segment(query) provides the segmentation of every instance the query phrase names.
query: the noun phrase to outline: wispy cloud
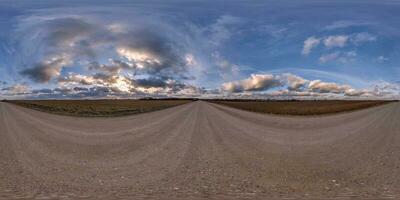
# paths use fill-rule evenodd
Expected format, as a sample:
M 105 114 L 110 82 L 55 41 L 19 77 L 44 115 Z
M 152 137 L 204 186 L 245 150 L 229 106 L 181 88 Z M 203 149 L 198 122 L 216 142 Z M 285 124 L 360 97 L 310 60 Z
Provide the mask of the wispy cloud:
M 302 53 L 303 55 L 307 55 L 310 54 L 311 50 L 319 45 L 321 41 L 319 38 L 314 37 L 311 37 L 307 38 L 304 42 Z

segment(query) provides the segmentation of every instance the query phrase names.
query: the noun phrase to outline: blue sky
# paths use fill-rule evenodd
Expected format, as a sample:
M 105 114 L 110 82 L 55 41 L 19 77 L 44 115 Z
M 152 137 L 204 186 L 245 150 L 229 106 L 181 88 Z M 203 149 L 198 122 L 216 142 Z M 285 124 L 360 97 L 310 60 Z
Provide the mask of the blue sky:
M 399 98 L 400 70 L 399 62 L 400 58 L 400 1 L 394 0 L 371 1 L 367 0 L 328 1 L 322 0 L 301 0 L 297 1 L 282 0 L 278 1 L 183 1 L 19 1 L 0 1 L 0 98 L 137 98 L 145 96 L 264 98 Z

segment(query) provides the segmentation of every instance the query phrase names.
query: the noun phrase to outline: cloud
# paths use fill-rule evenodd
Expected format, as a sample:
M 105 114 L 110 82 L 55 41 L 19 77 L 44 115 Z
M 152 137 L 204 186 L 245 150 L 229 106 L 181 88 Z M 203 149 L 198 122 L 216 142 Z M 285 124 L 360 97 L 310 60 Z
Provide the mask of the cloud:
M 63 57 L 55 57 L 37 64 L 32 68 L 29 68 L 21 71 L 20 74 L 26 76 L 36 82 L 44 83 L 49 81 L 53 78 L 59 76 L 61 72 L 63 66 L 65 66 L 71 63 L 71 61 Z
M 388 61 L 390 60 L 386 57 L 384 56 L 380 56 L 376 58 L 377 62 L 379 63 L 383 63 Z
M 376 36 L 366 32 L 360 32 L 362 33 L 358 33 L 347 35 L 332 35 L 324 37 L 319 38 L 314 36 L 307 38 L 304 42 L 302 53 L 304 55 L 308 55 L 311 51 L 312 49 L 316 47 L 322 42 L 324 46 L 328 49 L 335 48 L 342 48 L 348 45 L 350 42 L 355 45 L 358 45 L 364 42 L 374 41 L 376 40 Z
M 352 35 L 351 40 L 353 43 L 358 44 L 364 42 L 374 41 L 376 40 L 376 36 L 375 36 L 371 34 L 366 32 L 361 32 L 363 33 L 359 33 Z
M 208 27 L 206 31 L 210 33 L 210 40 L 209 40 L 211 44 L 216 46 L 220 45 L 224 42 L 231 38 L 234 32 L 234 28 L 243 23 L 245 21 L 241 18 L 229 15 L 223 15 L 218 18 L 215 23 Z
M 356 51 L 352 51 L 344 52 L 336 51 L 334 52 L 329 54 L 325 54 L 320 57 L 319 60 L 321 63 L 325 63 L 333 61 L 338 61 L 342 63 L 347 63 L 355 61 L 355 57 L 357 56 L 357 52 Z
M 296 75 L 290 74 L 273 75 L 271 74 L 252 74 L 249 78 L 238 81 L 229 82 L 222 84 L 222 89 L 229 92 L 236 93 L 251 91 L 264 91 L 269 89 L 281 87 L 286 86 L 288 92 L 299 94 L 303 91 L 303 95 L 310 92 L 317 93 L 324 93 L 343 94 L 353 88 L 348 85 L 343 85 L 335 83 L 329 82 L 324 82 L 320 80 L 308 80 Z
M 63 88 L 91 88 L 95 87 L 108 88 L 112 91 L 121 95 L 130 96 L 139 94 L 148 95 L 160 95 L 171 96 L 181 94 L 183 90 L 189 90 L 196 91 L 194 90 L 201 91 L 198 87 L 181 82 L 168 77 L 160 77 L 156 76 L 143 78 L 139 78 L 131 77 L 119 74 L 96 73 L 92 75 L 84 75 L 71 73 L 58 79 L 59 82 Z
M 276 87 L 282 85 L 282 82 L 280 78 L 276 76 L 269 74 L 252 74 L 249 78 L 238 81 L 224 83 L 222 86 L 223 90 L 230 92 L 234 92 L 253 91 L 261 91 Z
M 78 74 L 73 73 L 69 73 L 68 75 L 61 77 L 58 78 L 58 83 L 64 84 L 68 84 L 70 83 L 74 84 L 87 85 L 92 85 L 96 83 L 96 78 L 95 80 L 94 76 L 89 76 Z
M 325 30 L 329 30 L 342 29 L 357 26 L 363 26 L 374 25 L 374 23 L 361 21 L 346 20 L 342 20 L 340 21 L 336 21 L 329 25 L 324 28 Z
M 220 76 L 225 80 L 227 80 L 239 75 L 239 66 L 228 61 L 228 60 L 221 56 L 219 52 L 214 52 L 212 55 L 215 60 L 215 64 L 217 68 L 219 71 Z
M 325 93 L 336 93 L 336 94 L 340 93 L 344 93 L 348 90 L 352 89 L 350 86 L 346 85 L 342 85 L 335 83 L 328 82 L 324 82 L 320 80 L 314 80 L 309 82 L 308 89 L 314 92 Z
M 349 36 L 345 35 L 337 35 L 335 36 L 330 36 L 326 37 L 323 41 L 324 45 L 328 48 L 337 47 L 344 47 L 349 39 Z
M 9 87 L 4 88 L 1 90 L 3 94 L 10 95 L 19 95 L 28 93 L 30 91 L 30 87 L 26 85 L 22 84 L 16 84 L 14 85 L 13 85 Z
M 53 90 L 51 89 L 46 88 L 42 89 L 38 89 L 32 90 L 32 94 L 52 94 L 53 92 Z
M 309 81 L 299 76 L 291 74 L 284 74 L 283 76 L 287 83 L 288 87 L 287 87 L 289 91 L 298 91 L 304 89 L 304 88 Z
M 133 84 L 138 87 L 149 88 L 164 88 L 171 85 L 171 83 L 174 84 L 174 83 L 167 79 L 156 78 L 152 77 L 152 78 L 143 79 L 139 79 L 133 80 L 132 81 Z
M 255 30 L 261 33 L 264 33 L 269 35 L 273 37 L 274 38 L 280 38 L 286 35 L 284 34 L 288 32 L 288 28 L 276 25 L 266 24 L 268 25 L 263 25 L 255 28 Z
M 26 32 L 33 32 L 36 36 L 34 39 L 38 44 L 36 53 L 39 58 L 38 64 L 26 69 L 21 70 L 21 74 L 28 77 L 33 81 L 43 83 L 61 75 L 64 67 L 68 67 L 72 64 L 82 67 L 82 63 L 90 63 L 87 70 L 96 70 L 111 73 L 118 73 L 124 70 L 129 71 L 133 71 L 139 74 L 146 74 L 164 76 L 172 76 L 178 79 L 187 77 L 188 67 L 194 63 L 196 56 L 192 54 L 188 57 L 190 43 L 182 39 L 179 31 L 174 27 L 158 22 L 141 23 L 139 18 L 134 20 L 138 22 L 127 25 L 120 22 L 117 27 L 115 23 L 99 23 L 88 17 L 80 17 L 76 16 L 70 17 L 53 17 L 38 19 L 34 26 L 27 26 L 20 29 Z M 229 17 L 219 20 L 220 25 L 233 23 L 234 19 Z M 109 63 L 100 62 L 101 58 L 108 58 Z
M 380 99 L 396 99 L 400 98 L 400 84 L 384 82 L 380 82 L 374 83 L 371 87 L 358 89 L 354 88 L 349 85 L 332 82 L 325 82 L 321 80 L 308 80 L 297 75 L 287 73 L 285 74 L 276 75 L 270 74 L 252 74 L 249 78 L 236 81 L 228 82 L 222 84 L 222 92 L 229 92 L 229 97 L 236 98 L 268 98 L 277 99 L 296 98 L 301 99 L 314 98 L 332 98 L 336 99 L 355 98 Z
M 275 75 L 271 74 L 252 74 L 248 78 L 236 81 L 227 82 L 222 84 L 221 90 L 212 90 L 183 83 L 167 77 L 162 78 L 158 77 L 149 77 L 137 78 L 121 75 L 98 73 L 91 75 L 84 75 L 71 73 L 59 80 L 62 86 L 53 89 L 46 88 L 31 90 L 27 85 L 16 85 L 1 90 L 0 94 L 8 96 L 23 96 L 31 98 L 121 98 L 144 97 L 148 96 L 157 97 L 198 97 L 217 98 L 222 96 L 230 98 L 257 98 L 280 99 L 316 99 L 321 98 L 344 99 L 348 98 L 375 99 L 400 99 L 400 84 L 396 83 L 390 83 L 382 81 L 374 83 L 368 88 L 357 89 L 345 84 L 341 84 L 333 82 L 325 82 L 321 80 L 309 80 L 294 74 L 287 73 Z
M 127 69 L 130 70 L 134 69 L 134 66 L 130 63 L 125 62 L 120 60 L 112 59 L 109 61 L 112 63 L 108 64 L 101 64 L 96 61 L 89 63 L 88 69 L 94 71 L 99 71 L 113 74 L 117 74 L 121 72 L 121 70 Z
M 304 55 L 308 55 L 314 47 L 318 46 L 321 41 L 321 40 L 315 37 L 310 37 L 308 38 L 304 41 L 304 43 L 302 53 Z
M 34 82 L 33 86 L 44 86 L 36 83 L 48 83 L 52 85 L 47 88 L 32 90 L 33 95 L 64 95 L 65 97 L 102 95 L 99 97 L 118 95 L 125 97 L 134 97 L 142 95 L 163 95 L 167 96 L 180 95 L 219 95 L 218 90 L 206 89 L 195 84 L 201 84 L 214 88 L 214 83 L 219 85 L 224 82 L 225 90 L 234 93 L 256 93 L 284 88 L 287 95 L 317 95 L 321 93 L 316 90 L 312 91 L 309 87 L 310 80 L 293 74 L 254 74 L 241 80 L 237 77 L 243 77 L 244 67 L 238 64 L 244 58 L 229 59 L 233 54 L 228 49 L 224 49 L 225 44 L 231 47 L 238 47 L 234 43 L 230 44 L 228 40 L 239 40 L 245 45 L 253 45 L 247 43 L 249 38 L 238 38 L 249 27 L 254 24 L 241 18 L 229 15 L 217 16 L 213 22 L 202 21 L 199 25 L 165 13 L 150 15 L 132 14 L 128 16 L 121 16 L 114 13 L 107 15 L 100 15 L 96 12 L 86 12 L 80 16 L 78 12 L 73 11 L 74 15 L 63 13 L 55 13 L 49 8 L 51 12 L 43 11 L 33 11 L 28 15 L 20 16 L 15 35 L 16 40 L 20 39 L 21 57 L 24 61 L 17 66 L 21 74 Z M 320 46 L 318 49 L 355 45 L 363 42 L 376 40 L 375 36 L 368 33 L 355 33 L 357 34 L 341 35 L 314 36 L 306 39 L 303 45 L 302 54 L 307 55 Z M 336 58 L 320 58 L 325 62 L 334 61 L 347 62 L 356 56 L 356 52 L 338 51 Z M 288 31 L 280 26 L 263 26 L 264 30 L 270 35 L 276 37 Z M 341 41 L 339 36 L 348 37 L 345 41 Z M 216 82 L 209 81 L 215 78 L 222 77 Z M 246 60 L 253 63 L 251 55 Z M 333 54 L 329 51 L 321 57 Z M 255 73 L 259 68 L 248 71 Z M 353 91 L 348 92 L 355 95 L 358 91 Z M 246 50 L 251 46 L 243 46 Z M 247 35 L 252 37 L 258 35 Z
M 340 53 L 340 52 L 337 51 L 329 54 L 322 55 L 319 59 L 320 62 L 323 63 L 324 63 L 335 60 L 339 57 Z

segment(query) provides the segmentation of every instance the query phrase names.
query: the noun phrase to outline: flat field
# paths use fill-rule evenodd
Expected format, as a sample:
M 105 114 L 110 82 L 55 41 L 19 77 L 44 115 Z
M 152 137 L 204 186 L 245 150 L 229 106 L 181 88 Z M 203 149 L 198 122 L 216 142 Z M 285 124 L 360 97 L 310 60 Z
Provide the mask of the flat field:
M 210 102 L 228 106 L 244 110 L 262 113 L 274 114 L 287 115 L 316 115 L 331 114 L 335 113 L 352 111 L 371 107 L 385 104 L 391 101 L 343 101 L 335 100 L 313 101 L 255 101 L 233 100 L 218 100 L 216 101 L 210 101 Z
M 163 109 L 179 105 L 186 103 L 191 102 L 191 100 L 21 100 L 8 102 L 25 107 L 41 111 L 57 114 L 68 115 L 73 116 L 96 117 L 106 117 L 119 116 L 142 113 L 152 111 Z

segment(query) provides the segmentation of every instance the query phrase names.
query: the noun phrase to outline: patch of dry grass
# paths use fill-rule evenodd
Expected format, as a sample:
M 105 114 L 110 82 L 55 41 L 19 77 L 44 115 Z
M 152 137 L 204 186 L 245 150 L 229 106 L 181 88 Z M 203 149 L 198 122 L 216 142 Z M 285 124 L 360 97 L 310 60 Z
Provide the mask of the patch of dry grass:
M 229 101 L 219 100 L 217 101 L 211 101 L 211 102 L 236 108 L 244 110 L 262 113 L 274 114 L 287 115 L 316 115 L 331 114 L 335 113 L 352 111 L 367 108 L 374 106 L 382 105 L 391 102 L 389 101 L 339 101 L 335 100 L 315 101 Z
M 9 102 L 24 107 L 46 112 L 57 114 L 74 116 L 95 117 L 104 117 L 119 116 L 142 113 L 152 111 L 163 109 L 179 105 L 186 103 L 191 102 L 191 100 L 21 100 L 15 101 L 7 101 Z

